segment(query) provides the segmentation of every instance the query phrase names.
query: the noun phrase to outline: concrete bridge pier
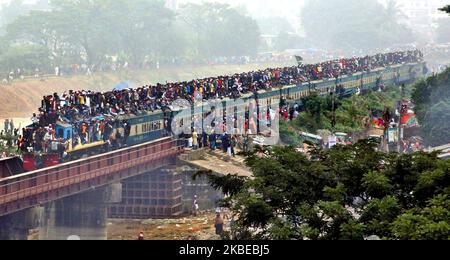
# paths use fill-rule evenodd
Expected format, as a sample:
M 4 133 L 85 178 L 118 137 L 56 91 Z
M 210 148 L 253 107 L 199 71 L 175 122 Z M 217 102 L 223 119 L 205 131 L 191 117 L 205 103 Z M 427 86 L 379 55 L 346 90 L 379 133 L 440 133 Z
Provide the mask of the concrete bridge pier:
M 36 207 L 29 209 L 25 210 L 5 216 L 0 217 L 0 240 L 28 240 L 30 235 L 31 230 L 39 228 L 42 220 L 44 209 L 43 207 Z
M 40 229 L 39 236 L 40 240 L 107 240 L 107 208 L 109 203 L 120 201 L 122 192 L 120 183 L 111 185 L 58 200 L 48 204 L 45 208 L 45 214 L 44 222 Z

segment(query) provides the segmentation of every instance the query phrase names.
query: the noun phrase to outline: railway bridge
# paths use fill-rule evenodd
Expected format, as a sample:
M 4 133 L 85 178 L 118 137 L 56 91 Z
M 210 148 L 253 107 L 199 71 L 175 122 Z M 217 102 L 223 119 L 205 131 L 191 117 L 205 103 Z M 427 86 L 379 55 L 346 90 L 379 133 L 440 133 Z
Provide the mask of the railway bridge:
M 181 141 L 168 137 L 154 141 L 62 164 L 52 167 L 19 174 L 13 170 L 17 162 L 13 161 L 13 165 L 7 164 L 2 167 L 0 183 L 0 239 L 26 239 L 30 229 L 44 225 L 50 228 L 46 232 L 44 239 L 65 239 L 76 228 L 91 232 L 95 226 L 105 226 L 108 215 L 114 217 L 124 218 L 131 217 L 136 218 L 174 216 L 182 213 L 181 196 L 181 177 L 172 174 L 166 170 L 176 163 L 177 156 L 184 151 Z M 96 239 L 102 239 L 105 234 L 85 234 L 85 238 Z M 51 234 L 57 227 L 62 227 L 55 234 Z

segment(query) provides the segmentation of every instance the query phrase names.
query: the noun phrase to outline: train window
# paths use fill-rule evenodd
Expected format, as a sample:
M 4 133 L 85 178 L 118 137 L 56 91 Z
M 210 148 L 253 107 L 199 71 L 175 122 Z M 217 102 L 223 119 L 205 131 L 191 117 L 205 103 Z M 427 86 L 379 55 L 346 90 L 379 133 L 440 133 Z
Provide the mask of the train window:
M 63 138 L 64 134 L 64 130 L 62 129 L 58 129 L 57 137 L 59 138 Z

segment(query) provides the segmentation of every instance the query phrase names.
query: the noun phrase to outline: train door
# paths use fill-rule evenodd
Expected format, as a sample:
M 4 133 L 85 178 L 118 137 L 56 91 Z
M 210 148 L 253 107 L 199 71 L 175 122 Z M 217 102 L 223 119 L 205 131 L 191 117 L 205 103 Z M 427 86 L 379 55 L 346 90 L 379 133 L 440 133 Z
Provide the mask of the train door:
M 34 154 L 23 154 L 23 165 L 24 171 L 28 172 L 36 170 L 36 162 Z

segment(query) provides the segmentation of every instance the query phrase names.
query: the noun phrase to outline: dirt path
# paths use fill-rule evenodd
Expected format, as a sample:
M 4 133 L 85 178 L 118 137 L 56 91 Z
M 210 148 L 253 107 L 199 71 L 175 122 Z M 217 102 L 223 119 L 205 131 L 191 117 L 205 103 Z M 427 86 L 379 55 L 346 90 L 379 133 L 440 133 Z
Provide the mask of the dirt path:
M 136 240 L 140 232 L 144 233 L 145 240 L 186 240 L 191 237 L 195 238 L 197 240 L 217 240 L 221 238 L 215 235 L 214 222 L 215 214 L 206 212 L 196 217 L 190 217 L 175 219 L 169 219 L 131 220 L 110 220 L 107 228 L 108 230 L 108 240 Z M 225 226 L 227 225 L 227 221 L 225 221 Z

